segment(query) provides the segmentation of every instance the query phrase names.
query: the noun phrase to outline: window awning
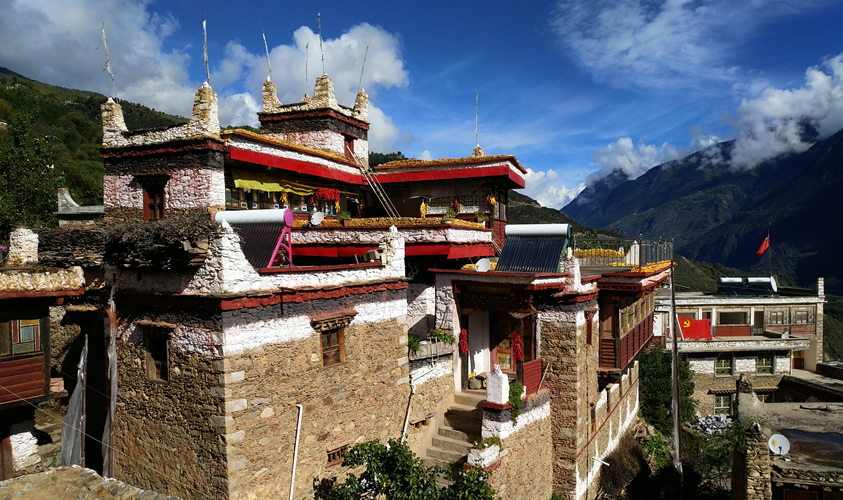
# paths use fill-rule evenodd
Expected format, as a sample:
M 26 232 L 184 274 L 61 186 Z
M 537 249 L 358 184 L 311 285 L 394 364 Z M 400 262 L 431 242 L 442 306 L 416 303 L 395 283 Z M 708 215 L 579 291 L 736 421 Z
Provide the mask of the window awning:
M 279 182 L 276 176 L 268 173 L 250 172 L 235 169 L 231 169 L 231 173 L 234 180 L 235 187 L 240 188 L 268 192 L 285 192 L 307 197 L 315 192 L 315 188 L 293 185 Z

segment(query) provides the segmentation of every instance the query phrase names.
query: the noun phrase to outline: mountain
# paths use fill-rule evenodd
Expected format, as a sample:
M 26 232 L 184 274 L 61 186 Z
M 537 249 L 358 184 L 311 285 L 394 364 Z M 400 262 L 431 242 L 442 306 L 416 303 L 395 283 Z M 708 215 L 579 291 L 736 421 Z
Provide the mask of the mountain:
M 817 142 L 808 151 L 779 158 L 750 169 L 736 169 L 729 166 L 730 153 L 733 143 L 720 143 L 678 160 L 656 166 L 637 179 L 618 182 L 617 177 L 601 180 L 566 206 L 561 210 L 585 224 L 606 228 L 630 236 L 673 239 L 678 253 L 692 259 L 712 262 L 766 274 L 772 269 L 782 281 L 805 286 L 814 286 L 816 277 L 825 276 L 827 288 L 843 288 L 843 266 L 833 250 L 843 245 L 843 234 L 835 230 L 836 219 L 843 215 L 843 205 L 837 198 L 843 189 L 843 129 L 829 138 Z M 771 240 L 771 254 L 759 258 L 754 254 L 769 231 Z
M 515 191 L 509 191 L 508 195 L 507 214 L 508 223 L 519 224 L 571 224 L 574 234 L 590 233 L 616 237 L 621 235 L 614 232 L 601 230 L 582 225 L 567 215 L 557 210 L 541 206 L 541 204 L 535 200 Z
M 106 102 L 107 97 L 98 93 L 64 88 L 35 81 L 6 68 L 0 68 L 0 120 L 13 125 L 17 118 L 25 119 L 30 116 L 35 120 L 33 132 L 46 137 L 53 148 L 55 166 L 63 177 L 62 182 L 69 187 L 74 198 L 79 204 L 102 205 L 102 186 L 103 168 L 99 153 L 102 137 L 102 128 L 100 118 L 100 105 Z M 188 119 L 158 112 L 143 105 L 121 101 L 126 123 L 130 129 L 151 128 L 185 123 Z M 8 130 L 0 129 L 0 140 L 4 140 Z

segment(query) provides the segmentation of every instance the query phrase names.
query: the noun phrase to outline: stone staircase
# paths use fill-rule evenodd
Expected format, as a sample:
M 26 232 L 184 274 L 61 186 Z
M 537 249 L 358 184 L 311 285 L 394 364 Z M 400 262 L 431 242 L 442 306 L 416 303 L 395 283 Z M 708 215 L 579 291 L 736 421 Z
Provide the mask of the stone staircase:
M 454 402 L 446 411 L 442 421 L 439 425 L 430 445 L 426 449 L 422 458 L 426 466 L 438 465 L 455 471 L 463 466 L 466 462 L 468 453 L 475 441 L 479 441 L 481 437 L 482 417 L 483 413 L 481 404 L 486 398 L 485 390 L 468 390 L 454 395 Z

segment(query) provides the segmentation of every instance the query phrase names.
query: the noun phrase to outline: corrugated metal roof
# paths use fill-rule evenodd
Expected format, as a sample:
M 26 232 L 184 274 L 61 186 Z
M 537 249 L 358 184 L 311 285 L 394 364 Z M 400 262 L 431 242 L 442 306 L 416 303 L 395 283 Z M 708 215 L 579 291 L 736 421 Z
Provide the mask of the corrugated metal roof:
M 260 269 L 268 267 L 270 257 L 271 257 L 283 229 L 285 227 L 283 223 L 252 223 L 248 224 L 230 224 L 240 237 L 241 241 L 241 247 L 247 260 L 256 269 Z
M 559 264 L 566 242 L 566 237 L 547 235 L 529 236 L 523 235 L 515 235 L 507 237 L 495 270 L 497 272 L 523 273 L 527 274 L 540 273 L 554 273 L 559 272 Z

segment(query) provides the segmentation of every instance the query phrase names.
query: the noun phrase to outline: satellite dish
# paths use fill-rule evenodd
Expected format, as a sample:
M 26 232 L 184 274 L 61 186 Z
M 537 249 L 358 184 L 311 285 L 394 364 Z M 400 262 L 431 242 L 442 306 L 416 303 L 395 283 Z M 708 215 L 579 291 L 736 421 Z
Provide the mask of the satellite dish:
M 488 272 L 491 266 L 491 261 L 487 258 L 483 258 L 478 261 L 475 266 L 475 270 L 478 272 Z
M 310 218 L 310 224 L 313 226 L 317 226 L 324 220 L 325 214 L 322 212 L 313 212 Z
M 771 451 L 775 454 L 784 455 L 788 452 L 790 448 L 790 444 L 788 439 L 784 436 L 780 434 L 775 434 L 770 437 L 768 441 L 768 445 Z

